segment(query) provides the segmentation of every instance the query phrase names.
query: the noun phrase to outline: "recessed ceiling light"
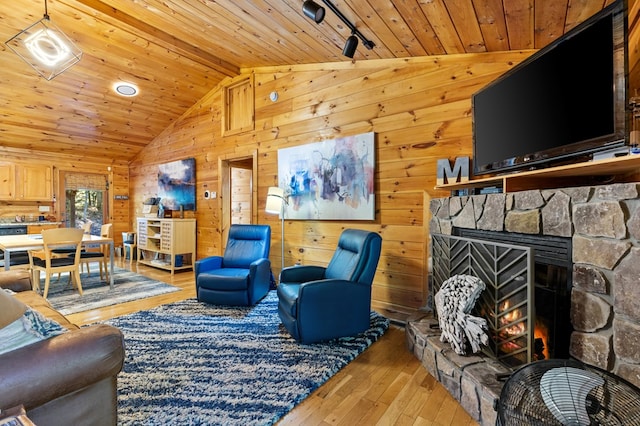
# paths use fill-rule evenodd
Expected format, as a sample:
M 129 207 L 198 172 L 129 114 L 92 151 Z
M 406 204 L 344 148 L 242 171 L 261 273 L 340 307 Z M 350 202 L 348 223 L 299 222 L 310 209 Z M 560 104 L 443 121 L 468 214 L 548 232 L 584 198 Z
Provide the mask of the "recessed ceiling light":
M 123 82 L 118 82 L 113 85 L 114 91 L 120 95 L 128 97 L 136 96 L 138 92 L 137 86 L 131 83 Z

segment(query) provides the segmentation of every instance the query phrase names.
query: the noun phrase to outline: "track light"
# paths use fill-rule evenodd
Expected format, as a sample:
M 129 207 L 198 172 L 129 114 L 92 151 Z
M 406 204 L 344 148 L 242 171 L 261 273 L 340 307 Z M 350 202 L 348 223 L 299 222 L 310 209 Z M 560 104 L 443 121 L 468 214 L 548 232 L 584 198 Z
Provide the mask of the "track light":
M 318 24 L 322 22 L 324 18 L 325 14 L 325 9 L 313 1 L 311 0 L 306 0 L 303 4 L 303 13 L 309 18 L 313 20 Z
M 338 17 L 351 31 L 351 35 L 346 41 L 343 51 L 343 55 L 353 59 L 358 43 L 357 38 L 360 38 L 367 49 L 371 50 L 376 45 L 373 41 L 366 39 L 362 33 L 356 28 L 354 24 L 350 22 L 330 0 L 322 0 L 325 5 L 335 13 Z M 325 13 L 324 8 L 320 6 L 312 0 L 306 0 L 303 4 L 303 11 L 304 15 L 313 20 L 319 24 L 324 19 Z
M 358 40 L 356 36 L 352 34 L 352 35 L 347 38 L 343 51 L 343 55 L 352 59 L 354 55 L 358 45 Z

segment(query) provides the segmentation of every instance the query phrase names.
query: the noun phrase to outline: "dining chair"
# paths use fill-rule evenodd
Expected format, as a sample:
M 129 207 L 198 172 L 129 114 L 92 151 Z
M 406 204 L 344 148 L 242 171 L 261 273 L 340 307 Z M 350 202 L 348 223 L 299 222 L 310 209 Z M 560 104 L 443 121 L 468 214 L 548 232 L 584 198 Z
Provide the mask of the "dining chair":
M 80 295 L 83 293 L 81 284 L 79 263 L 82 246 L 83 230 L 74 228 L 56 228 L 42 231 L 43 248 L 41 249 L 28 251 L 30 264 L 32 272 L 32 279 L 34 287 L 39 291 L 40 275 L 41 271 L 45 273 L 45 283 L 42 297 L 46 298 L 49 290 L 51 275 L 63 272 L 69 272 L 73 284 L 77 289 Z M 73 255 L 61 257 L 54 255 L 53 250 L 63 247 L 75 247 L 75 252 Z
M 53 256 L 62 257 L 66 257 L 73 254 L 75 251 L 75 247 L 60 247 L 62 248 L 55 249 L 51 252 L 55 255 Z M 92 222 L 87 220 L 81 227 L 83 231 L 84 235 L 91 235 L 91 228 Z M 88 263 L 86 266 L 88 274 L 90 272 L 88 268 L 89 268 Z M 60 274 L 58 274 L 58 281 L 60 278 Z M 82 263 L 81 266 L 82 268 Z
M 80 268 L 82 271 L 82 265 L 85 265 L 88 276 L 90 273 L 90 269 L 89 264 L 93 262 L 98 262 L 99 264 L 100 279 L 109 279 L 108 274 L 107 261 L 110 257 L 109 248 L 106 244 L 102 244 L 96 248 L 88 248 L 80 252 Z M 113 238 L 112 223 L 101 225 L 101 237 L 106 238 Z M 73 254 L 68 255 L 73 257 Z

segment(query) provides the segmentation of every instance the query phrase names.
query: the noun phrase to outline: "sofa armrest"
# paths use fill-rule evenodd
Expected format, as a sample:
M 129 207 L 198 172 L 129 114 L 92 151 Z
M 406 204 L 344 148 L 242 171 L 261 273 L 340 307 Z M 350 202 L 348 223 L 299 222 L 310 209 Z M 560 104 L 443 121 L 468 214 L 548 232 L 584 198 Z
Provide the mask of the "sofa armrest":
M 265 258 L 261 258 L 254 261 L 250 264 L 249 269 L 251 280 L 259 280 L 262 282 L 270 283 L 270 278 L 271 264 L 269 259 Z
M 196 277 L 201 273 L 216 269 L 220 269 L 222 265 L 222 260 L 223 260 L 222 256 L 210 256 L 199 260 L 195 262 L 194 270 L 194 274 Z
M 305 304 L 305 307 L 312 305 L 321 305 L 326 303 L 326 306 L 321 306 L 320 311 L 331 316 L 345 313 L 340 311 L 356 310 L 356 306 L 361 306 L 366 307 L 367 314 L 370 309 L 370 299 L 371 285 L 346 280 L 326 279 L 303 283 L 300 287 L 298 297 L 298 305 Z
M 0 398 L 0 407 L 9 407 L 22 405 L 28 410 L 112 376 L 115 377 L 122 369 L 124 361 L 124 340 L 120 329 L 104 324 L 100 324 L 69 331 L 60 335 L 0 355 Z
M 324 279 L 326 268 L 321 266 L 307 265 L 302 265 L 300 266 L 293 266 L 285 268 L 281 271 L 279 283 L 304 283 Z
M 28 270 L 20 269 L 17 269 L 8 271 L 4 270 L 0 271 L 0 288 L 9 289 L 15 292 L 20 292 L 25 291 L 32 290 L 31 276 Z

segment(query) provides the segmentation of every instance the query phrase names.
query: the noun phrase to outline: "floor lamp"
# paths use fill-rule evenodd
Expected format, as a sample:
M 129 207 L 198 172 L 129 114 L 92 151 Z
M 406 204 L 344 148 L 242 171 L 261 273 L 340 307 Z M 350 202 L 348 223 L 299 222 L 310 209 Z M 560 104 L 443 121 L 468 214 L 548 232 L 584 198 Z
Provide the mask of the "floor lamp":
M 288 203 L 283 189 L 278 187 L 269 187 L 266 202 L 265 212 L 269 214 L 279 214 L 281 219 L 281 270 L 284 269 L 284 219 L 285 207 Z

